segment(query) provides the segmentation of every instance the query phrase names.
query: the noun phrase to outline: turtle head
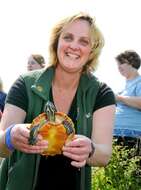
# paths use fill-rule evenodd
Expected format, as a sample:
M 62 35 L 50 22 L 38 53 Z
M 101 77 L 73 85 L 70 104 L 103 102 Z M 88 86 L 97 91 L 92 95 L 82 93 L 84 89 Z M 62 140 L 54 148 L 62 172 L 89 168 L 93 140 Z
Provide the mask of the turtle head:
M 47 115 L 49 121 L 54 122 L 55 122 L 55 112 L 57 112 L 57 111 L 53 103 L 49 101 L 48 100 L 44 108 L 44 111 Z

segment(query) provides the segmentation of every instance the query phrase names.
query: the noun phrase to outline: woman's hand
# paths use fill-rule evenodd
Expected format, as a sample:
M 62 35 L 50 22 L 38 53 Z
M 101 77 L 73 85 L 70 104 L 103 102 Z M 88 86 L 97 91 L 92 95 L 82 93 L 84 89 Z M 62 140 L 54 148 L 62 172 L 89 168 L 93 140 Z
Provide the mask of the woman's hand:
M 48 142 L 42 139 L 42 136 L 40 135 L 37 136 L 37 141 L 36 145 L 29 145 L 28 141 L 30 132 L 28 128 L 27 127 L 28 124 L 16 124 L 11 130 L 11 141 L 15 149 L 19 150 L 26 153 L 39 153 L 43 152 L 44 149 L 47 148 L 48 144 Z
M 89 138 L 82 135 L 75 135 L 74 141 L 73 139 L 72 141 L 67 143 L 63 148 L 63 155 L 68 157 L 72 159 L 71 165 L 72 164 L 74 166 L 79 168 L 84 166 L 86 163 L 86 161 L 92 148 L 91 147 L 91 139 L 89 139 Z

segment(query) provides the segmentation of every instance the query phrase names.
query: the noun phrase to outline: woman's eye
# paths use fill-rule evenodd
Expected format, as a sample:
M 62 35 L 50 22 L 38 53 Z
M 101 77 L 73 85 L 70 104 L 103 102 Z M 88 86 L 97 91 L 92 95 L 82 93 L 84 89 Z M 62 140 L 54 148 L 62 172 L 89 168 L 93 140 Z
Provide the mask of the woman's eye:
M 85 40 L 80 40 L 80 44 L 84 46 L 85 46 L 89 45 L 89 41 Z
M 70 36 L 64 36 L 64 40 L 69 41 L 73 40 L 72 39 L 72 37 Z

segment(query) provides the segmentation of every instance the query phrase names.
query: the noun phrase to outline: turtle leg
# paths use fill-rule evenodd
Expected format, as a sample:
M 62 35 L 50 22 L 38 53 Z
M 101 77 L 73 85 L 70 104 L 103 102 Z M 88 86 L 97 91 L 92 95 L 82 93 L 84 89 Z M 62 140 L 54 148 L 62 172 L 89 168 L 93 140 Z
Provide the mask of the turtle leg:
M 71 123 L 66 120 L 63 120 L 62 123 L 64 126 L 68 135 L 71 135 L 69 134 L 73 133 L 73 128 Z
M 37 143 L 37 139 L 38 131 L 40 125 L 37 125 L 33 127 L 30 131 L 30 136 L 28 140 L 28 141 L 30 145 L 35 145 Z

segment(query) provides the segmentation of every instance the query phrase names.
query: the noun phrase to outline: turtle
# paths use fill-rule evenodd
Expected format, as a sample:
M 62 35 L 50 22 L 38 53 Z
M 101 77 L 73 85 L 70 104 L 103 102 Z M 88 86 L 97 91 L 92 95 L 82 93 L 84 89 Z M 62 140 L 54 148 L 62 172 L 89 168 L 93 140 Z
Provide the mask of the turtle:
M 30 135 L 28 141 L 29 144 L 31 145 L 35 145 L 37 142 L 37 136 L 38 134 L 42 135 L 43 139 L 47 140 L 48 142 L 48 148 L 44 150 L 41 154 L 41 155 L 48 156 L 53 156 L 57 154 L 62 154 L 62 147 L 63 147 L 65 143 L 70 141 L 74 138 L 75 132 L 74 124 L 70 117 L 66 114 L 62 112 L 58 112 L 55 107 L 53 103 L 49 101 L 48 100 L 45 106 L 44 111 L 44 112 L 40 114 L 35 118 L 33 120 L 31 124 L 32 125 L 27 126 L 30 131 Z

